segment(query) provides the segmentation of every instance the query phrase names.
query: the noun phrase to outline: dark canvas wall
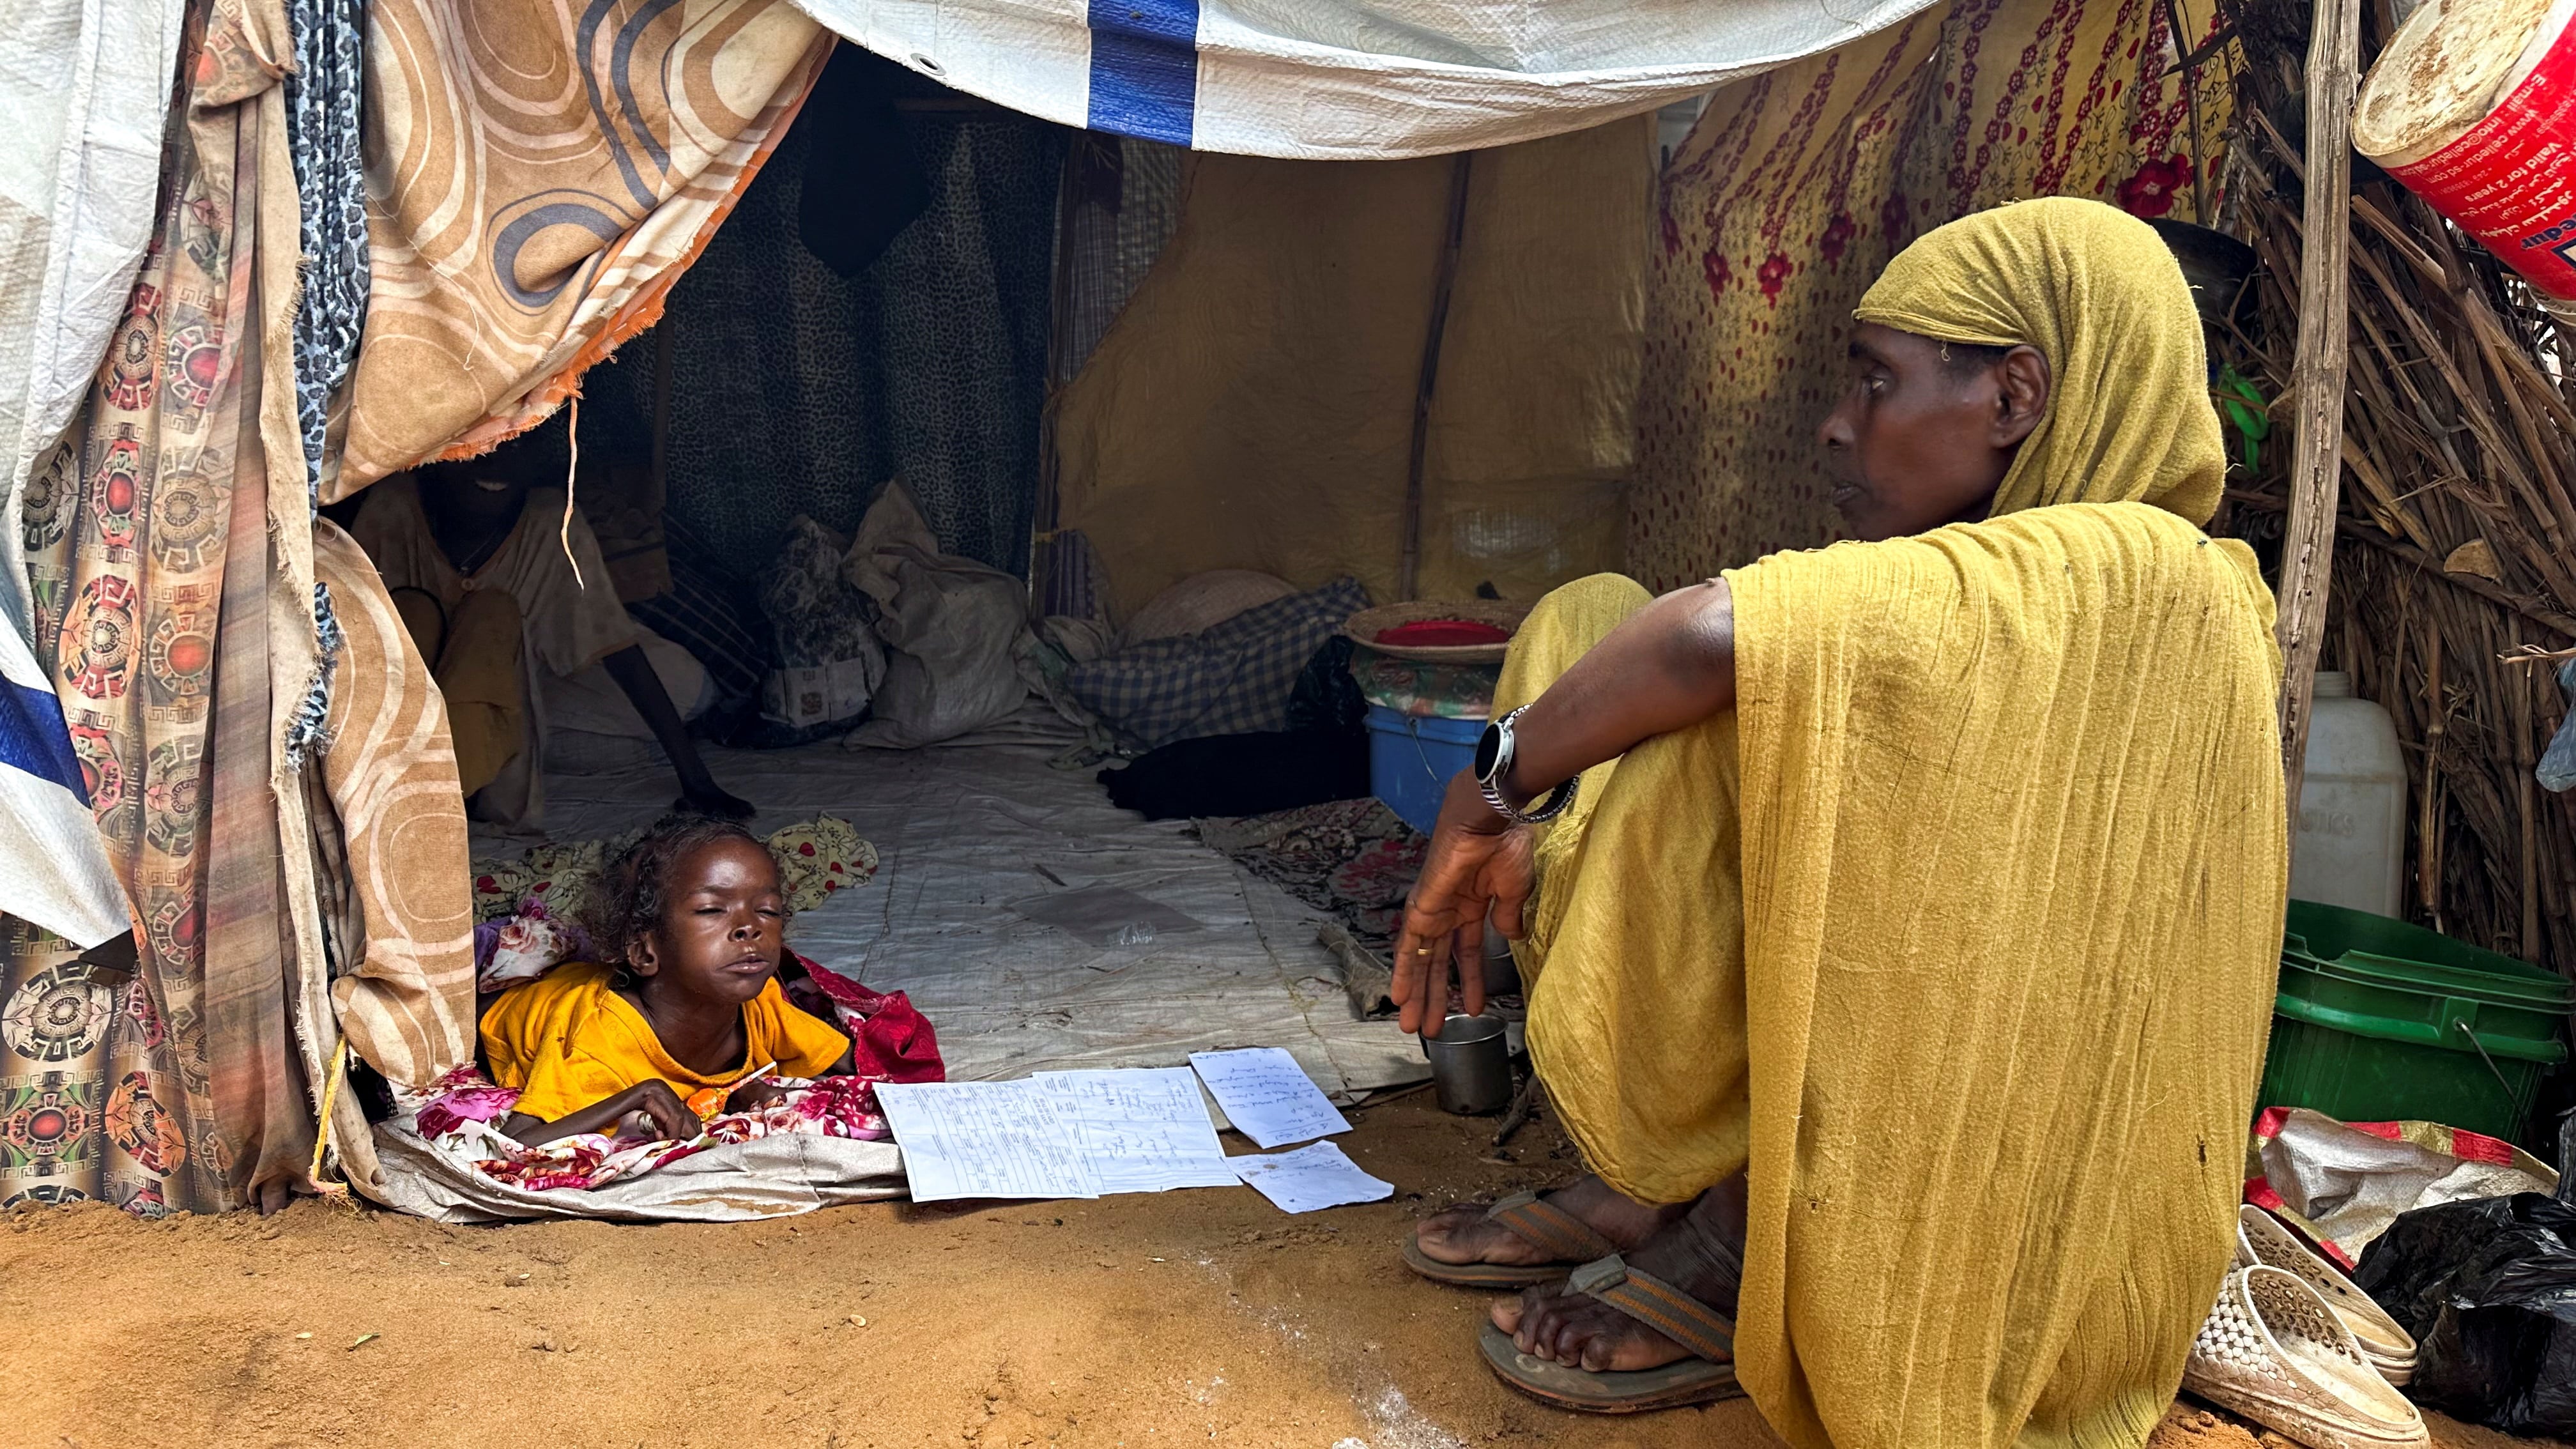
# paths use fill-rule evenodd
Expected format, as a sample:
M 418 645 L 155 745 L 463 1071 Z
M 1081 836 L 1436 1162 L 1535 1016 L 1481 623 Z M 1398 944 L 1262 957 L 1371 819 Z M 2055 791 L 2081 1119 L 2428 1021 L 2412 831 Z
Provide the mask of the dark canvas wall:
M 667 509 L 675 544 L 702 546 L 719 569 L 748 581 L 774 556 L 785 525 L 801 512 L 848 533 L 890 476 L 908 482 L 946 549 L 1025 576 L 1037 480 L 1057 191 L 1067 132 L 1002 110 L 929 109 L 956 103 L 899 68 L 844 45 L 780 148 L 694 266 L 675 285 L 663 323 L 673 349 Z M 585 381 L 581 439 L 585 467 L 649 460 L 655 339 L 648 333 Z M 824 254 L 857 271 L 845 277 L 807 242 L 808 228 Z M 925 99 L 924 106 L 892 107 L 899 94 Z

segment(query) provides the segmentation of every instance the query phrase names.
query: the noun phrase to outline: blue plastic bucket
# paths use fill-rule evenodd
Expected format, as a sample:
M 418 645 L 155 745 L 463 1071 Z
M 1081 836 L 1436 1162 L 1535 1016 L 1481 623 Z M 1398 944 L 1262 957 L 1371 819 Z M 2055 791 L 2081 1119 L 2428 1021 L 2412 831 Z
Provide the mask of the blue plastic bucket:
M 1470 765 L 1476 743 L 1485 726 L 1485 720 L 1411 716 L 1383 706 L 1371 706 L 1365 724 L 1370 734 L 1370 772 L 1372 793 L 1415 829 L 1427 833 L 1433 830 L 1449 779 Z

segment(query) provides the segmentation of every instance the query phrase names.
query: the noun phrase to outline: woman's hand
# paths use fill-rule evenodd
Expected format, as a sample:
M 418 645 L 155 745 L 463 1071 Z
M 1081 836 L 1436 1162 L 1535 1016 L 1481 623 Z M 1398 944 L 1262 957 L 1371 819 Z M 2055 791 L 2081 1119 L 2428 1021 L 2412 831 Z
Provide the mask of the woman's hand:
M 786 1098 L 786 1089 L 766 1079 L 755 1077 L 733 1089 L 727 1098 L 725 1110 L 731 1113 L 753 1112 Z
M 1399 1007 L 1402 1029 L 1436 1037 L 1444 1019 L 1453 976 L 1461 979 L 1469 1015 L 1484 1009 L 1483 930 L 1489 911 L 1505 936 L 1516 941 L 1524 934 L 1523 910 L 1534 884 L 1532 831 L 1502 818 L 1486 803 L 1476 782 L 1463 770 L 1450 781 L 1422 870 L 1410 894 L 1396 946 L 1391 995 Z

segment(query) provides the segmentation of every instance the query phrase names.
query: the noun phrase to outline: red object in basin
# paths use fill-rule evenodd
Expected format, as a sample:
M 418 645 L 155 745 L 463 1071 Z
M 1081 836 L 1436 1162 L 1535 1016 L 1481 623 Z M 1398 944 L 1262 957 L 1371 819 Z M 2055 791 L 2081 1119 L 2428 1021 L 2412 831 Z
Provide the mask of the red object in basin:
M 1492 624 L 1474 621 L 1433 619 L 1410 622 L 1380 631 L 1375 637 L 1377 643 L 1405 647 L 1466 647 L 1508 643 L 1512 636 L 1509 631 Z

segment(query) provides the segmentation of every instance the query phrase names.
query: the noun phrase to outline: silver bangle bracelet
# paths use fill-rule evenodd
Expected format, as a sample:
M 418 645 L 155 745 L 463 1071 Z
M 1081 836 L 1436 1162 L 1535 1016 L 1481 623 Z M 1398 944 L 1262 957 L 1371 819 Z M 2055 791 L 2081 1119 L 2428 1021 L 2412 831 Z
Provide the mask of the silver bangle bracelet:
M 1581 776 L 1577 774 L 1555 787 L 1535 809 L 1515 809 L 1503 798 L 1497 785 L 1491 782 L 1480 782 L 1480 792 L 1490 808 L 1514 823 L 1527 825 L 1546 823 L 1564 813 L 1575 799 Z

